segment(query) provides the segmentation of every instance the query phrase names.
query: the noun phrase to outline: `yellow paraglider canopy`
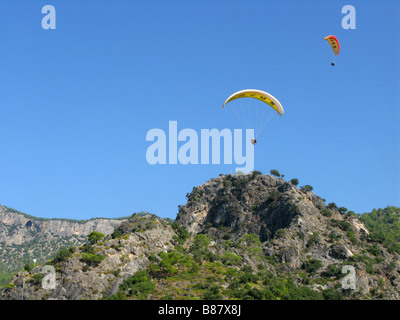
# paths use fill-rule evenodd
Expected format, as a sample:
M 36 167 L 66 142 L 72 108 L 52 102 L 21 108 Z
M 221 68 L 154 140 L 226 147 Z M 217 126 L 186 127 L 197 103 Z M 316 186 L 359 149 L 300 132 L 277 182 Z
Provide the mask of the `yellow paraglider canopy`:
M 281 104 L 275 97 L 268 93 L 267 92 L 255 89 L 247 89 L 236 92 L 227 98 L 228 99 L 224 102 L 223 107 L 224 108 L 227 103 L 231 101 L 239 98 L 243 98 L 247 97 L 257 99 L 266 103 L 276 110 L 281 117 L 284 113 L 284 110 Z

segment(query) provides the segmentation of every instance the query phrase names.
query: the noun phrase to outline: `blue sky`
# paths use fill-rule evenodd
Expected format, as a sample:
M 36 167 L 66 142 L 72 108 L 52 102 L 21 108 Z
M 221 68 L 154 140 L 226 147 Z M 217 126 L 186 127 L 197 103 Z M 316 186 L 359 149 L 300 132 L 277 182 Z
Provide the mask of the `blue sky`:
M 400 104 L 399 21 L 400 5 L 399 1 L 257 1 L 253 0 L 185 1 L 181 0 L 111 1 L 20 1 L 7 0 L 0 3 L 0 35 L 3 45 L 0 54 L 1 85 L 0 96 L 0 203 L 35 216 L 86 219 L 94 217 L 119 217 L 146 210 L 163 217 L 175 218 L 179 206 L 186 203 L 186 192 L 221 173 L 232 173 L 238 165 L 149 165 L 146 160 L 146 150 L 152 144 L 146 140 L 146 133 L 155 127 L 168 131 L 168 121 L 178 121 L 178 130 L 190 127 L 200 134 L 201 129 L 246 128 L 220 106 L 235 91 L 250 88 L 265 90 L 279 99 L 285 110 L 284 116 L 271 119 L 259 137 L 255 150 L 255 169 L 265 173 L 277 168 L 287 181 L 297 177 L 301 185 L 310 184 L 318 196 L 359 213 L 390 205 L 400 206 Z M 41 8 L 49 3 L 56 8 L 56 30 L 43 30 Z M 342 28 L 342 7 L 349 4 L 356 8 L 356 30 Z M 341 43 L 341 54 L 335 59 L 336 67 L 330 65 L 333 56 L 324 36 L 335 34 Z M 248 106 L 257 108 L 261 102 L 238 99 L 230 107 Z

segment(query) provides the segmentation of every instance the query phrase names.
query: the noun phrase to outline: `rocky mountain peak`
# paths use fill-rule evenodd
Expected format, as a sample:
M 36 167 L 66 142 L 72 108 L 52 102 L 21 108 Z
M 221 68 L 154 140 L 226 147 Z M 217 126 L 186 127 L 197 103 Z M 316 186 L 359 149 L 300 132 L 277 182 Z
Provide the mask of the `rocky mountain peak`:
M 204 232 L 211 227 L 231 233 L 233 237 L 240 237 L 244 234 L 257 234 L 262 242 L 274 237 L 277 231 L 283 229 L 291 227 L 300 229 L 306 232 L 312 229 L 320 229 L 324 227 L 320 220 L 322 216 L 321 212 L 325 210 L 325 214 L 332 218 L 342 220 L 343 216 L 336 210 L 328 209 L 321 198 L 311 192 L 300 189 L 291 183 L 270 175 L 263 175 L 250 174 L 246 175 L 222 175 L 194 188 L 191 193 L 187 195 L 188 201 L 186 205 L 181 207 L 176 221 L 183 225 L 194 234 Z M 362 223 L 358 221 L 358 225 L 362 228 Z

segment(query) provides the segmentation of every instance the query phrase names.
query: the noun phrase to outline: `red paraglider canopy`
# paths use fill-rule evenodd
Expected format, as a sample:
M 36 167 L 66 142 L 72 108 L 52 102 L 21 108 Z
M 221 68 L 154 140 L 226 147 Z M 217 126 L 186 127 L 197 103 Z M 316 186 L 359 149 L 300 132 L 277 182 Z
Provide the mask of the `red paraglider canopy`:
M 338 40 L 335 36 L 331 35 L 326 37 L 323 39 L 327 40 L 330 44 L 335 55 L 337 56 L 339 54 L 340 50 L 340 45 Z

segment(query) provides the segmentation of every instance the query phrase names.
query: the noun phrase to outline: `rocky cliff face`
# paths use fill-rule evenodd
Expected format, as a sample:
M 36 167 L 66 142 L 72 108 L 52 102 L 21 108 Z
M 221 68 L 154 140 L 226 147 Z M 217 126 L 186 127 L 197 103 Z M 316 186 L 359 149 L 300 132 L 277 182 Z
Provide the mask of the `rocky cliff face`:
M 94 230 L 106 234 L 111 234 L 116 226 L 120 224 L 122 220 L 114 219 L 95 219 L 84 221 L 80 221 L 60 219 L 50 219 L 36 218 L 6 207 L 0 205 L 0 271 L 3 276 L 0 280 L 7 280 L 7 275 L 19 270 L 27 263 L 33 263 L 33 259 L 40 263 L 45 261 L 53 256 L 57 250 L 63 247 L 82 244 L 87 239 L 87 235 Z

